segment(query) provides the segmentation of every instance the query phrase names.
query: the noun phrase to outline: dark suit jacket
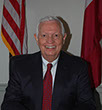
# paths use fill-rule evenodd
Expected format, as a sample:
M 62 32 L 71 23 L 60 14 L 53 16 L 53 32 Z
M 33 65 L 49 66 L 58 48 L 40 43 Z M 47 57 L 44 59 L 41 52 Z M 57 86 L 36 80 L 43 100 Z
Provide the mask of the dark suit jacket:
M 34 54 L 18 56 L 11 58 L 10 63 L 10 79 L 8 83 L 8 88 L 7 86 L 6 92 L 3 103 L 2 102 L 1 110 L 42 110 L 43 87 L 43 80 L 42 63 L 41 54 L 42 53 L 38 52 Z M 93 98 L 92 92 L 90 86 L 88 74 L 87 65 L 82 59 L 74 56 L 70 56 L 65 53 L 61 51 L 61 52 L 58 63 L 57 70 L 56 74 L 54 87 L 52 97 L 52 110 L 95 110 L 95 104 Z

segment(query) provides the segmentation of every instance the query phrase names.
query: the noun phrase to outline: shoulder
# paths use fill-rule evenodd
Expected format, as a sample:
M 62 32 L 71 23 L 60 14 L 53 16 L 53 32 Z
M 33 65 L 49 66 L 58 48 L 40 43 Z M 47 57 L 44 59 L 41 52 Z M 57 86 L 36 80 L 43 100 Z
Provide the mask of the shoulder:
M 88 66 L 86 61 L 81 58 L 77 56 L 70 55 L 64 52 L 62 52 L 60 56 L 59 62 L 60 66 L 61 64 L 66 74 L 66 78 L 70 77 L 68 78 L 71 78 L 69 79 L 74 78 L 75 80 L 81 77 L 88 77 Z
M 9 59 L 11 60 L 15 60 L 13 61 L 22 60 L 28 59 L 33 57 L 34 59 L 37 55 L 38 56 L 42 53 L 40 51 L 32 54 L 26 54 L 14 56 Z
M 30 64 L 34 59 L 34 61 L 38 60 L 41 56 L 40 50 L 39 52 L 38 52 L 31 54 L 27 54 L 14 56 L 10 58 L 10 64 L 12 65 L 16 64 L 14 65 L 24 65 L 22 64 L 26 65 L 24 64 Z
M 10 74 L 13 74 L 11 73 L 15 74 L 16 73 L 22 75 L 20 74 L 25 75 L 27 74 L 28 76 L 28 70 L 30 74 L 30 71 L 34 69 L 34 65 L 36 65 L 36 63 L 41 61 L 41 53 L 39 52 L 36 53 L 32 54 L 27 54 L 23 55 L 15 56 L 11 58 L 9 64 L 10 62 L 9 66 Z
M 63 65 L 67 66 L 67 65 L 71 67 L 72 69 L 72 67 L 76 68 L 80 68 L 87 67 L 87 62 L 83 59 L 82 58 L 77 56 L 71 55 L 62 51 L 61 54 L 60 58 L 62 63 L 63 63 Z

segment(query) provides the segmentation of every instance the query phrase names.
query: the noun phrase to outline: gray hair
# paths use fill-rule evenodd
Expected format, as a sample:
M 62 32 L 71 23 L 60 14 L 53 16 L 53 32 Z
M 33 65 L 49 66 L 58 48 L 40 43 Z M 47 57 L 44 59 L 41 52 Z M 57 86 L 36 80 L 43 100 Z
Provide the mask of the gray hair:
M 47 16 L 45 17 L 40 19 L 37 25 L 36 34 L 38 37 L 39 28 L 39 24 L 46 21 L 58 21 L 61 25 L 62 30 L 62 34 L 64 37 L 65 30 L 63 24 L 60 19 L 59 19 L 55 16 Z

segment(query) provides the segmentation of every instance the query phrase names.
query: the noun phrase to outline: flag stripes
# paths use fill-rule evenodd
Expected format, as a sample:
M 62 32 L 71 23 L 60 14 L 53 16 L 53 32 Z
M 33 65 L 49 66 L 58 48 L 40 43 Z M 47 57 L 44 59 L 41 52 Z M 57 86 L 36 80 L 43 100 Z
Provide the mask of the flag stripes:
M 7 40 L 7 41 L 11 41 L 8 39 L 11 39 L 13 41 L 11 42 L 9 42 L 12 48 L 14 48 L 12 46 L 12 42 L 13 42 L 21 55 L 20 44 L 20 42 L 17 36 L 16 37 L 16 33 L 12 30 L 12 28 L 8 23 L 4 17 L 3 18 L 2 30 L 3 34 L 5 34 L 4 36 Z M 7 37 L 5 32 L 7 32 L 8 35 L 7 35 Z M 13 26 L 13 25 L 12 24 L 12 26 Z M 8 36 L 9 35 L 9 38 Z
M 4 0 L 3 13 L 2 23 L 1 28 L 1 34 L 3 41 L 12 55 L 15 56 L 13 55 L 26 54 L 28 52 L 27 41 L 27 33 L 25 13 L 25 0 Z
M 20 36 L 19 35 L 19 28 L 14 20 L 15 19 L 12 19 L 11 15 L 9 13 L 4 6 L 4 11 L 3 16 L 4 14 L 3 19 L 4 19 L 6 19 L 7 23 L 6 24 L 10 26 L 13 30 L 19 39 Z M 4 20 L 4 24 L 5 24 L 5 20 Z M 3 27 L 5 28 L 7 26 Z M 11 24 L 11 22 L 12 22 L 12 23 Z
M 8 2 L 4 4 L 4 9 L 6 6 L 6 8 L 14 21 L 16 22 L 14 23 L 18 23 L 17 24 L 20 29 L 20 22 L 19 24 L 20 14 L 20 8 L 17 9 L 19 9 L 19 13 L 16 12 L 16 11 L 10 2 L 8 0 L 5 2 Z
M 9 0 L 12 5 L 20 17 L 20 5 L 17 0 Z
M 5 44 L 8 48 L 10 52 L 11 52 L 13 56 L 16 55 L 20 54 L 19 53 L 14 44 L 12 40 L 8 34 L 2 26 L 2 30 L 3 34 L 1 32 L 2 39 Z M 11 45 L 9 45 L 9 42 L 11 42 Z M 5 36 L 5 37 L 4 38 L 4 36 Z M 11 49 L 11 47 L 12 47 L 12 48 Z

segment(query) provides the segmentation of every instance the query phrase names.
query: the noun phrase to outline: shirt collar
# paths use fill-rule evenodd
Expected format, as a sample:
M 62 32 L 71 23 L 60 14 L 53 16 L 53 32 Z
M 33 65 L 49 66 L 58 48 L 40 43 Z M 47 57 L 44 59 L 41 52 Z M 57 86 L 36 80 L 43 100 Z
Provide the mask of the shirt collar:
M 58 59 L 56 59 L 52 62 L 48 62 L 47 59 L 46 61 L 42 55 L 42 61 L 44 66 L 47 66 L 48 63 L 51 63 L 54 67 L 57 63 L 59 58 L 59 56 L 56 58 Z

